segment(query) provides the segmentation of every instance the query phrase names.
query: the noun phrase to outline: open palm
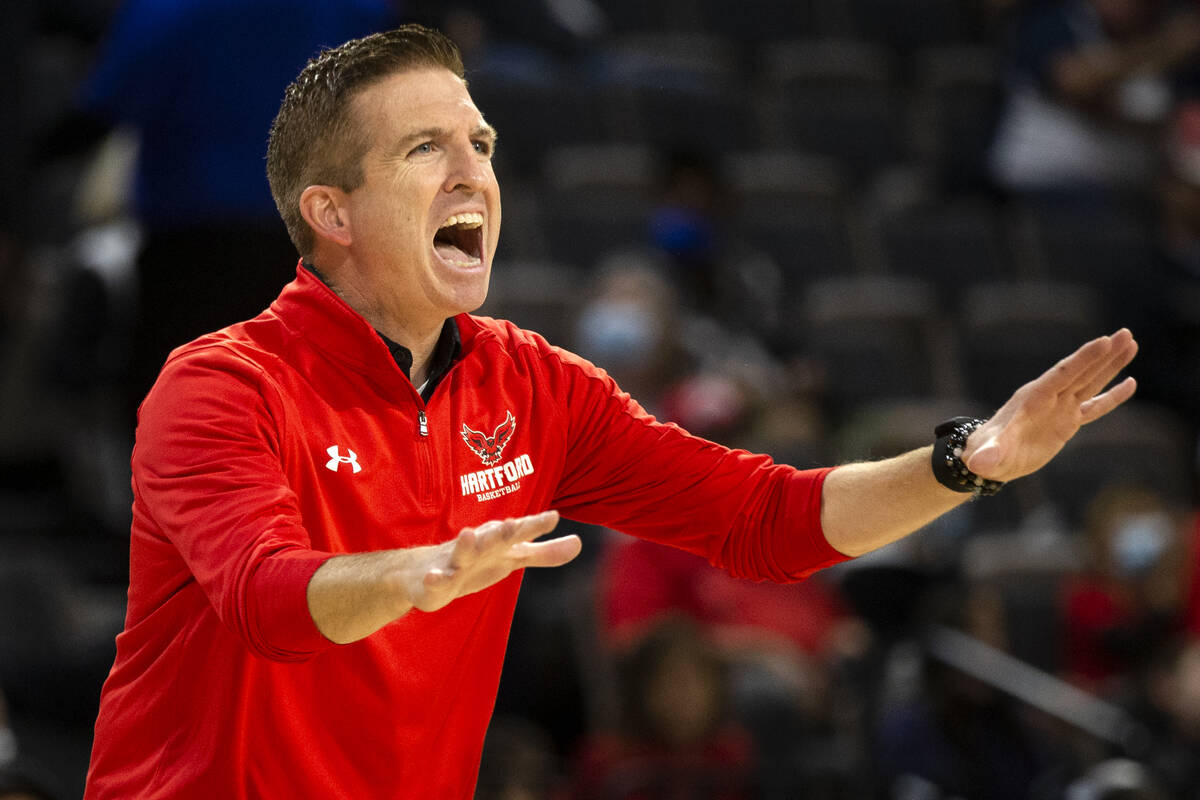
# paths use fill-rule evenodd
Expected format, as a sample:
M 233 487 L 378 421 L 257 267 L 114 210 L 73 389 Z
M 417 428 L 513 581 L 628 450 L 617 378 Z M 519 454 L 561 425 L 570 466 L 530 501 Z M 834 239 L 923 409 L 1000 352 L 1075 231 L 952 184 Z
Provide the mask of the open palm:
M 1053 458 L 1082 426 L 1106 414 L 1130 398 L 1136 389 L 1136 382 L 1130 377 L 1104 391 L 1106 387 L 1136 355 L 1137 344 L 1129 330 L 1123 328 L 1114 334 L 1092 340 L 1062 360 L 1038 378 L 1023 386 L 984 424 L 971 434 L 962 457 L 969 470 L 987 479 L 1009 481 L 1036 471 Z
M 465 528 L 454 539 L 426 550 L 407 590 L 413 606 L 425 612 L 437 610 L 457 598 L 479 591 L 500 581 L 516 570 L 526 567 L 554 567 L 567 563 L 581 551 L 580 537 L 570 535 L 539 542 L 533 540 L 553 530 L 559 520 L 558 512 L 551 510 L 534 515 L 513 519 L 489 521 L 475 528 Z

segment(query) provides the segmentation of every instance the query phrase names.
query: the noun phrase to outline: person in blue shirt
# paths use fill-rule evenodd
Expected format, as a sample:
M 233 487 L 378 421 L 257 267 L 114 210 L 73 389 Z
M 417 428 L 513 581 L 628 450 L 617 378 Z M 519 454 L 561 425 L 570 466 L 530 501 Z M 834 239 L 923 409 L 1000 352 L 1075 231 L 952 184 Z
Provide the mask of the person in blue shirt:
M 390 0 L 128 0 L 118 12 L 80 97 L 84 112 L 104 123 L 134 129 L 140 142 L 133 204 L 145 235 L 137 267 L 138 295 L 128 386 L 132 409 L 141 399 L 170 350 L 196 336 L 260 311 L 292 275 L 297 257 L 276 212 L 265 175 L 265 136 L 290 79 L 322 48 L 394 25 L 398 11 Z

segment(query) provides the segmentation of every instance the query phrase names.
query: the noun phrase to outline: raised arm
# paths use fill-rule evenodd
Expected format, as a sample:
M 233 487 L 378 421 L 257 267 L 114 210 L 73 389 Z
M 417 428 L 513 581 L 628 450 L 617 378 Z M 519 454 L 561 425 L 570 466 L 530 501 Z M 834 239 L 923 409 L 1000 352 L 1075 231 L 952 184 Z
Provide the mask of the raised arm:
M 981 477 L 1006 482 L 1034 472 L 1051 460 L 1083 425 L 1098 419 L 1131 397 L 1137 386 L 1131 377 L 1103 391 L 1137 353 L 1137 345 L 1130 331 L 1123 329 L 1114 334 L 1091 341 L 1019 390 L 983 425 L 970 434 L 961 458 L 969 469 Z M 931 467 L 932 447 L 925 447 L 885 461 L 844 465 L 828 475 L 823 486 L 821 520 L 826 538 L 833 547 L 848 555 L 860 555 L 895 541 L 972 497 L 946 488 L 935 479 Z

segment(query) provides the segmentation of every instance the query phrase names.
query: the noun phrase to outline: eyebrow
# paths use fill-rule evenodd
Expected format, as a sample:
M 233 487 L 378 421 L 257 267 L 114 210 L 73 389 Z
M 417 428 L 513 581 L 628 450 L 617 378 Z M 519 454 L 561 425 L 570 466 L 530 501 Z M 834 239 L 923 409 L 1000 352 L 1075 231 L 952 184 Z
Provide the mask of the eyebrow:
M 451 135 L 447 129 L 439 127 L 430 127 L 409 133 L 397 141 L 393 149 L 393 153 L 398 154 L 406 153 L 409 147 L 417 142 L 443 139 Z M 483 124 L 474 128 L 470 133 L 470 139 L 483 138 L 489 139 L 494 144 L 499 138 L 498 132 L 491 125 Z

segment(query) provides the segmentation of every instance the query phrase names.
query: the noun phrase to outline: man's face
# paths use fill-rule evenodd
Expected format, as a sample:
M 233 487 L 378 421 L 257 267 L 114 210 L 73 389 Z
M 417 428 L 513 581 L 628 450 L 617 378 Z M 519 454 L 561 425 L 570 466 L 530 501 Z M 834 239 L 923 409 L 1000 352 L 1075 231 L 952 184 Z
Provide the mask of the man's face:
M 352 235 L 349 251 L 375 302 L 388 309 L 402 309 L 404 324 L 418 328 L 436 325 L 449 316 L 478 308 L 485 299 L 501 221 L 500 195 L 491 161 L 496 136 L 473 103 L 462 80 L 446 69 L 434 68 L 401 72 L 363 90 L 355 99 L 354 112 L 370 134 L 371 146 L 363 159 L 364 181 L 348 198 Z

